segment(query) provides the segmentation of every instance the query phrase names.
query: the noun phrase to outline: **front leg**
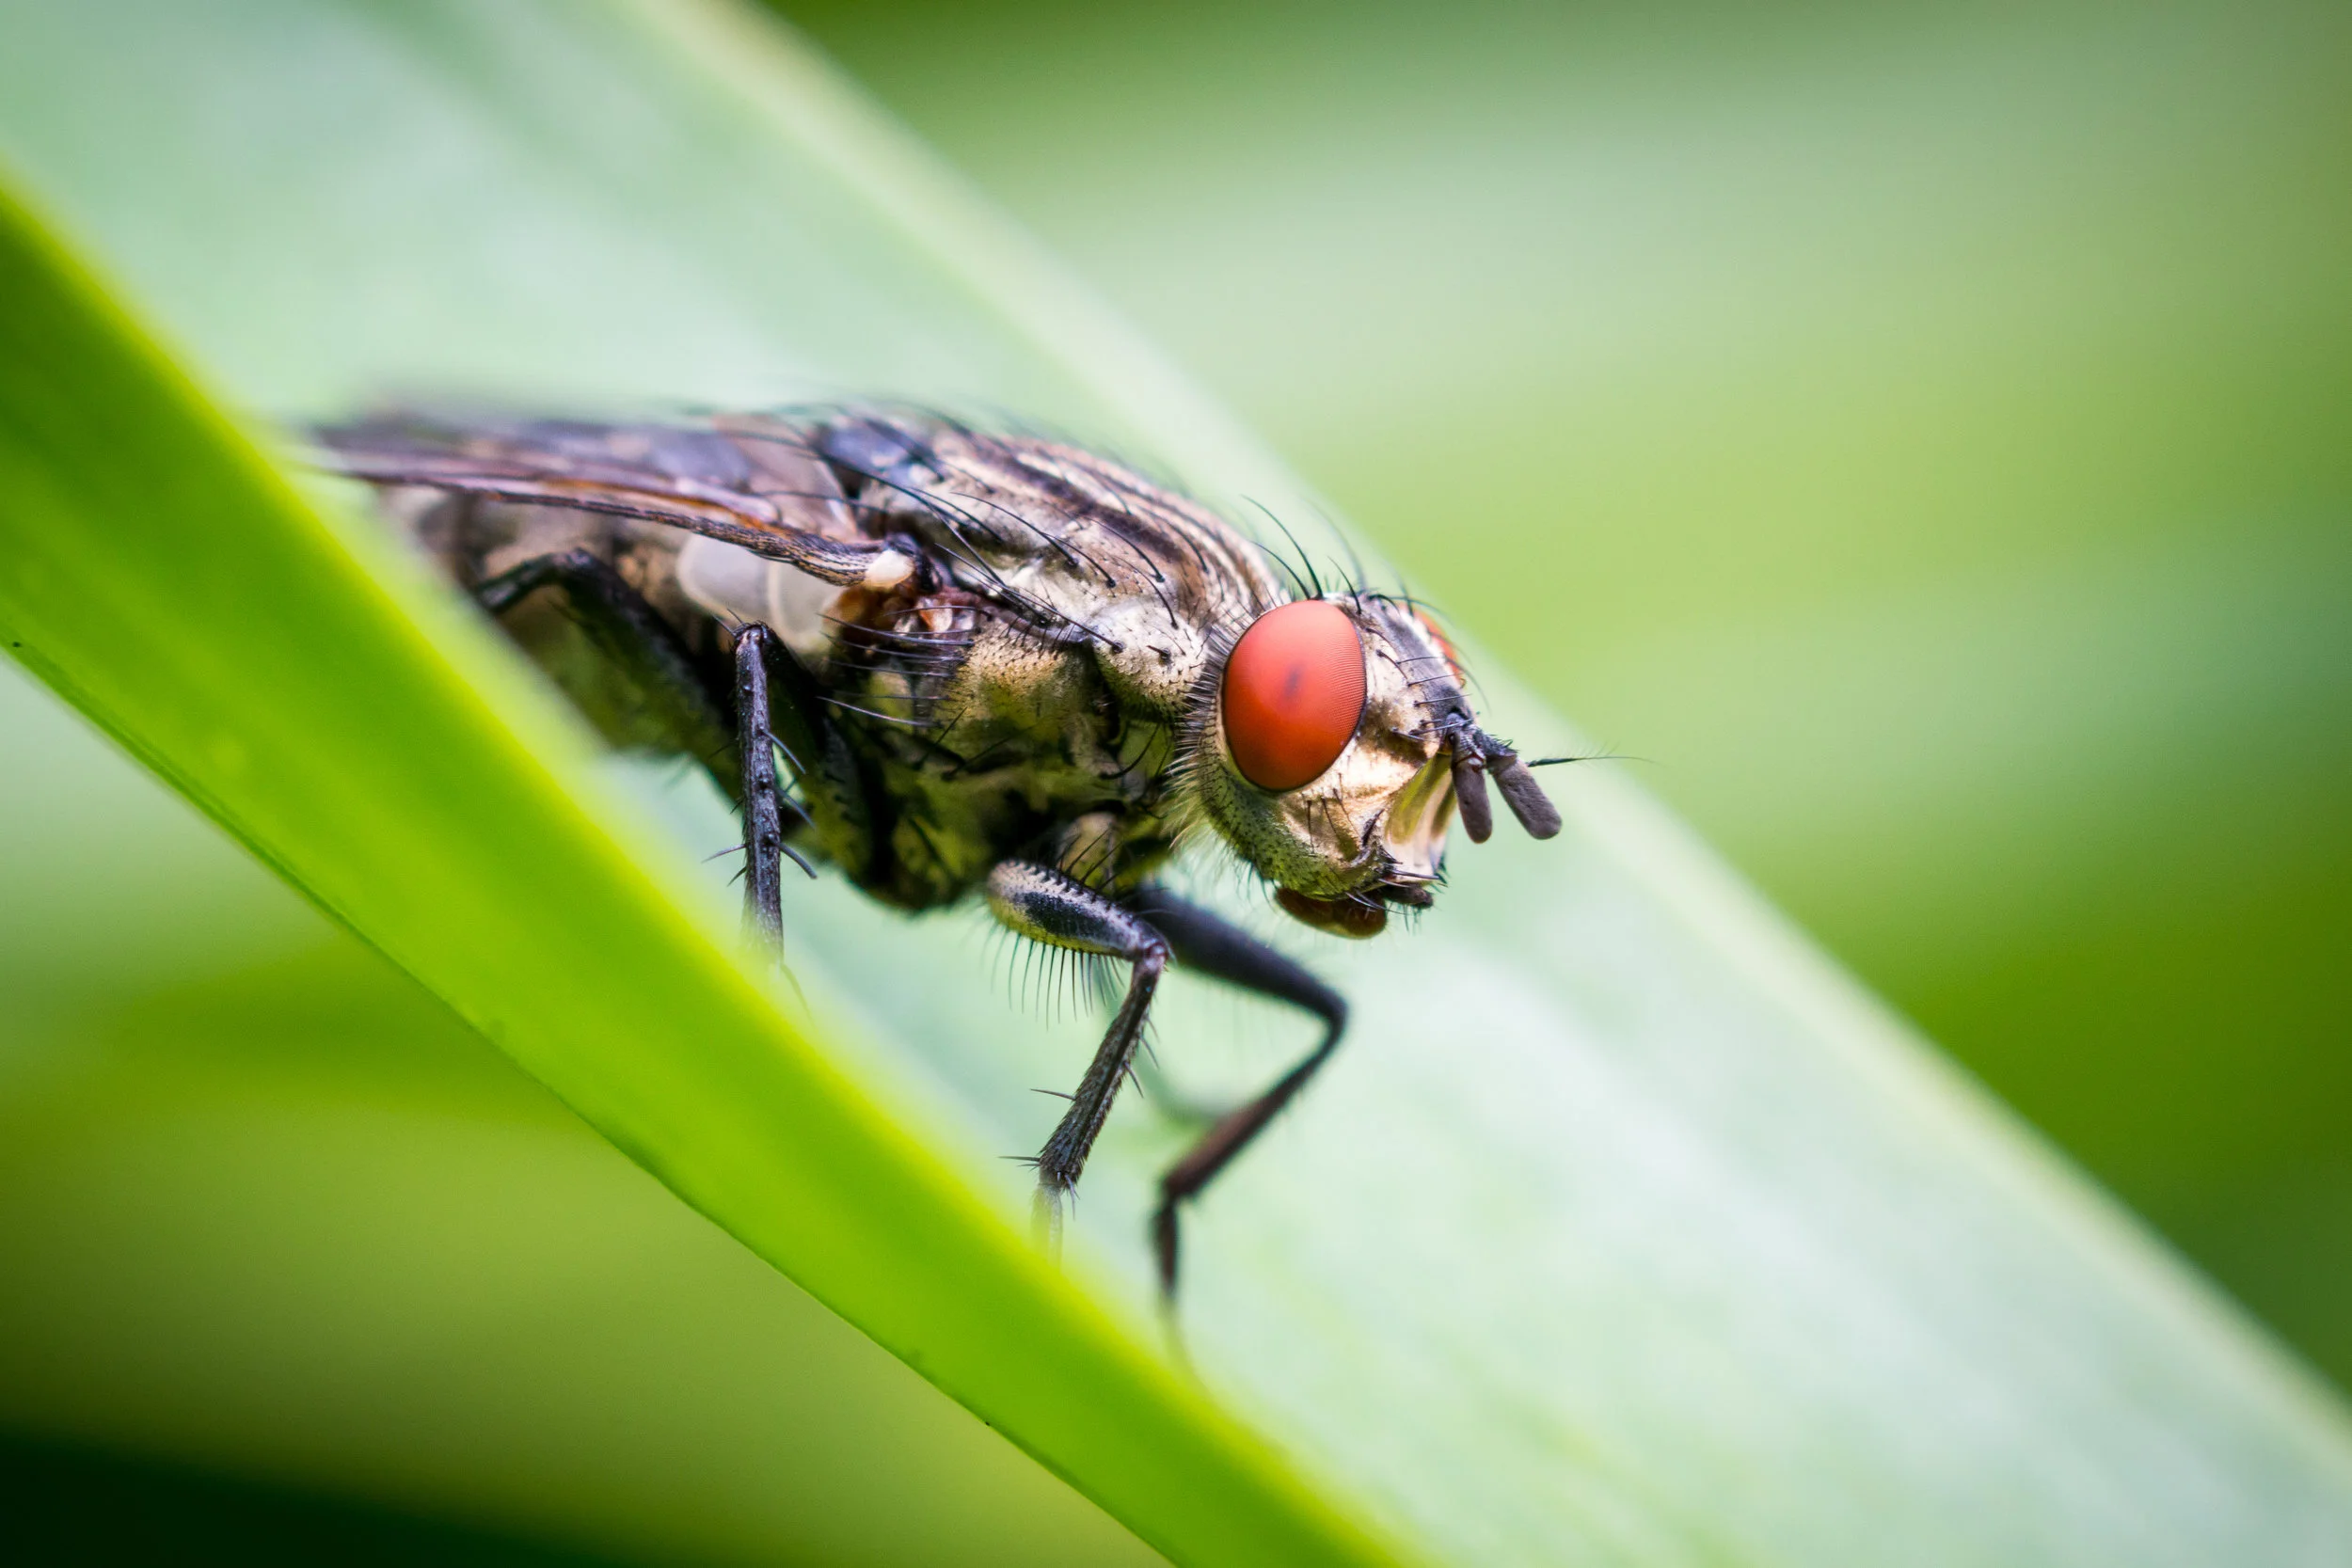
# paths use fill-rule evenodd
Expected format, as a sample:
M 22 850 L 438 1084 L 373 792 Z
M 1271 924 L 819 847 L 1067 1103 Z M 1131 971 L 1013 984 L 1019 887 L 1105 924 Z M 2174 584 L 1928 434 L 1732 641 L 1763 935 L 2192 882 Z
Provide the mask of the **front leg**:
M 995 918 L 1016 933 L 1060 947 L 1129 960 L 1132 966 L 1129 989 L 1065 1115 L 1038 1155 L 1040 1214 L 1050 1235 L 1058 1231 L 1061 1196 L 1074 1188 L 1140 1042 L 1149 1007 L 1169 957 L 1169 945 L 1157 929 L 1137 914 L 1058 871 L 1025 862 L 1009 861 L 996 865 L 987 879 L 987 897 Z

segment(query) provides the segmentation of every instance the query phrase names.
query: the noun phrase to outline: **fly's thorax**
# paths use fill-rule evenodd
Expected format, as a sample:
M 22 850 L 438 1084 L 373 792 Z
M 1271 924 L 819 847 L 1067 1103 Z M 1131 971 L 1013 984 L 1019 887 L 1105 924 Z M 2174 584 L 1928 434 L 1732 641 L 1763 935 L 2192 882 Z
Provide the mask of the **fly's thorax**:
M 1171 724 L 1181 719 L 1212 655 L 1212 626 L 1236 614 L 1251 615 L 1280 601 L 1279 587 L 1259 551 L 1231 526 L 1200 505 L 1095 454 L 1055 442 L 867 417 L 846 421 L 823 437 L 829 450 L 869 477 L 854 499 L 866 526 L 920 541 L 937 572 L 1004 608 L 1013 618 L 1086 645 L 1117 701 L 1139 717 Z
M 1188 783 L 1199 810 L 1256 870 L 1281 888 L 1319 900 L 1376 895 L 1382 887 L 1414 889 L 1438 878 L 1454 802 L 1450 760 L 1429 700 L 1433 685 L 1458 693 L 1441 650 L 1420 620 L 1374 595 L 1360 594 L 1301 604 L 1327 604 L 1343 612 L 1355 641 L 1341 648 L 1361 658 L 1361 705 L 1327 764 L 1305 782 L 1291 784 L 1259 757 L 1248 724 L 1265 722 L 1248 711 L 1251 695 L 1232 678 L 1248 627 L 1227 639 L 1198 691 L 1188 737 L 1194 751 Z
M 1000 620 L 981 621 L 964 648 L 943 705 L 961 724 L 993 724 L 1041 742 L 1063 737 L 1072 724 L 1087 721 L 1099 701 L 1081 650 L 1056 647 Z
M 1210 628 L 1172 613 L 1152 596 L 1131 595 L 1099 608 L 1089 621 L 1093 658 L 1114 696 L 1127 707 L 1164 722 L 1179 719 L 1210 662 L 1213 651 Z

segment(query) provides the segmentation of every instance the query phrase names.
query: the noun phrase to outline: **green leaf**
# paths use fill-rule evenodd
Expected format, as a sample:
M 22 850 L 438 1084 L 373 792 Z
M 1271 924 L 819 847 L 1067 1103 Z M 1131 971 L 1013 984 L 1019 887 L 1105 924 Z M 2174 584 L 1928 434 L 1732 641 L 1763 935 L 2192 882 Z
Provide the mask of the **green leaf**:
M 845 1078 L 771 1004 L 670 856 L 637 834 L 589 777 L 585 751 L 485 636 L 365 530 L 342 534 L 305 503 L 12 204 L 0 212 L 0 490 L 8 496 L 0 617 L 11 651 L 310 895 L 435 990 L 675 1191 L 1173 1555 L 1200 1560 L 1339 1563 L 1384 1560 L 1278 1461 L 1047 1268 L 1020 1235 Z
M 1032 1148 L 1051 1116 L 1025 1088 L 1075 1074 L 1088 1021 L 1044 1031 L 984 1003 L 991 961 L 953 921 L 900 922 L 828 887 L 796 890 L 792 951 L 811 1017 L 739 965 L 723 887 L 654 825 L 662 816 L 701 847 L 724 829 L 712 800 L 602 764 L 515 658 L 361 519 L 312 506 L 20 214 L 0 252 L 0 616 L 14 652 L 334 913 L 417 975 L 679 1194 L 1181 1561 L 1376 1560 L 1379 1537 L 1450 1561 L 2301 1560 L 2352 1528 L 2352 1448 L 2333 1402 L 1860 996 L 1621 779 L 1584 770 L 1563 784 L 1564 838 L 1459 848 L 1445 905 L 1409 937 L 1313 954 L 1350 991 L 1359 1024 L 1329 1077 L 1195 1214 L 1184 1338 L 1200 1386 L 1167 1360 L 1147 1323 L 1141 1212 L 1186 1128 L 1128 1103 L 1092 1169 L 1065 1281 L 1017 1233 L 1022 1178 L 989 1156 Z M 1159 361 L 813 63 L 750 18 L 703 6 L 373 8 L 255 4 L 230 18 L 56 6 L 16 22 L 0 74 L 0 139 L 40 197 L 241 406 L 305 414 L 405 388 L 489 392 L 551 406 L 869 392 L 1010 408 L 1141 451 L 1239 511 L 1244 495 L 1296 517 L 1310 500 Z M 1291 1022 L 1178 987 L 1161 1031 L 1165 1075 L 1188 1097 L 1218 1098 L 1263 1078 L 1298 1046 Z M 1491 679 L 1504 727 L 1549 750 L 1574 736 Z M 121 135 L 126 103 L 172 135 Z

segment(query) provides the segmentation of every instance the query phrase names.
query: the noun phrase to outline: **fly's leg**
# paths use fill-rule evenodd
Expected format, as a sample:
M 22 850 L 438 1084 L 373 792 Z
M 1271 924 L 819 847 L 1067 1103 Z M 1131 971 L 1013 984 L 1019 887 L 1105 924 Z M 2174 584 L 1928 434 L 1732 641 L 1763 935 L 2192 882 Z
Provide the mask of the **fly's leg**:
M 651 700 L 662 707 L 675 736 L 707 763 L 732 746 L 739 754 L 739 782 L 746 856 L 746 922 L 771 947 L 780 940 L 781 863 L 787 855 L 808 869 L 785 843 L 784 804 L 776 775 L 764 661 L 757 656 L 773 639 L 765 627 L 748 627 L 738 641 L 734 725 L 726 723 L 698 667 L 672 626 L 608 562 L 589 551 L 576 548 L 529 560 L 481 583 L 474 596 L 491 614 L 501 614 L 542 588 L 555 589 L 600 652 L 618 662 Z
M 1169 942 L 1146 919 L 1060 872 L 1028 863 L 1009 861 L 996 865 L 987 879 L 987 898 L 996 918 L 1014 932 L 1056 946 L 1124 959 L 1132 965 L 1128 990 L 1066 1113 L 1038 1156 L 1040 1219 L 1050 1239 L 1057 1235 L 1063 1196 L 1073 1189 L 1141 1041 L 1148 1010 L 1169 957 Z
M 783 801 L 775 767 L 775 737 L 772 731 L 769 695 L 768 653 L 773 635 L 765 626 L 745 625 L 736 635 L 736 707 L 745 856 L 745 922 L 772 954 L 782 952 L 781 870 L 784 855 Z
M 1179 964 L 1237 987 L 1299 1006 L 1322 1020 L 1326 1033 L 1317 1047 L 1263 1094 L 1222 1116 L 1161 1179 L 1161 1198 L 1152 1222 L 1152 1238 L 1164 1297 L 1173 1302 L 1179 1273 L 1179 1206 L 1203 1192 L 1299 1092 L 1334 1052 L 1343 1034 L 1348 1014 L 1346 1000 L 1299 964 L 1224 919 L 1155 887 L 1134 895 L 1129 906 L 1165 937 Z
M 787 643 L 765 625 L 747 623 L 735 630 L 736 689 L 744 805 L 747 921 L 768 940 L 781 943 L 781 860 L 788 855 L 807 872 L 811 868 L 785 842 L 784 802 L 774 768 L 774 753 L 780 745 L 804 797 L 802 814 L 814 826 L 826 851 L 854 879 L 865 874 L 873 841 L 871 799 L 846 737 L 830 714 L 821 687 Z
M 787 643 L 767 627 L 755 625 L 739 631 L 739 680 L 745 657 L 741 640 L 755 633 L 769 700 L 763 710 L 800 785 L 804 812 L 826 853 L 854 882 L 863 880 L 870 864 L 877 835 L 878 800 L 826 698 L 824 688 Z

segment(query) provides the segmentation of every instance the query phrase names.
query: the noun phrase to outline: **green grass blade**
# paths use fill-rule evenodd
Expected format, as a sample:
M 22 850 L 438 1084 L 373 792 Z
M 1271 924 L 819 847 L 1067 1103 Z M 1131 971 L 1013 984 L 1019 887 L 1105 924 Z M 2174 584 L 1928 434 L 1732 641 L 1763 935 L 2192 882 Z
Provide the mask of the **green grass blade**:
M 996 1213 L 854 1087 L 776 1009 L 692 892 L 663 880 L 664 856 L 614 836 L 615 807 L 580 781 L 586 754 L 482 638 L 384 549 L 329 528 L 11 202 L 0 219 L 0 624 L 18 657 L 315 899 L 408 969 L 674 1190 L 1181 1560 L 1375 1562 L 1384 1555 L 1047 1268 Z
M 1356 1000 L 1360 1027 L 1327 1082 L 1199 1212 L 1187 1326 L 1216 1398 L 1347 1490 L 1305 1499 L 1094 1311 L 1046 1278 L 1006 1228 L 1020 1178 L 955 1153 L 1033 1148 L 1041 1112 L 1025 1086 L 1066 1078 L 1084 1039 L 977 1007 L 990 974 L 953 927 L 895 920 L 823 886 L 794 899 L 796 966 L 824 1007 L 860 1007 L 869 1037 L 792 1035 L 734 963 L 707 888 L 594 780 L 580 743 L 480 628 L 428 590 L 365 529 L 324 531 L 221 422 L 32 250 L 6 288 L 0 608 L 59 683 L 737 1233 L 1180 1557 L 1309 1560 L 1333 1513 L 1392 1520 L 1451 1561 L 2308 1561 L 2352 1534 L 2352 1465 L 2340 1409 L 1824 965 L 1632 789 L 1602 773 L 1564 783 L 1565 837 L 1461 852 L 1445 906 L 1411 940 L 1316 956 Z M 1123 436 L 1212 489 L 1297 512 L 1298 494 L 1244 437 L 817 68 L 733 13 L 702 8 L 254 6 L 239 31 L 92 6 L 41 11 L 0 65 L 0 145 L 243 406 L 305 409 L 402 387 L 493 387 L 548 403 L 843 390 L 980 402 Z M 1184 1131 L 1132 1105 L 1105 1135 L 1074 1246 L 1118 1292 L 1145 1297 L 1139 1214 Z M 1291 1036 L 1177 985 L 1162 1035 L 1171 1078 L 1207 1097 L 1262 1079 Z M 1502 681 L 1489 679 L 1505 727 L 1549 751 L 1571 737 Z M 131 99 L 181 133 L 130 143 L 106 128 Z M 726 1090 L 691 1119 L 639 1119 L 696 1088 Z M 918 1085 L 882 1118 L 865 1098 L 884 1084 Z

